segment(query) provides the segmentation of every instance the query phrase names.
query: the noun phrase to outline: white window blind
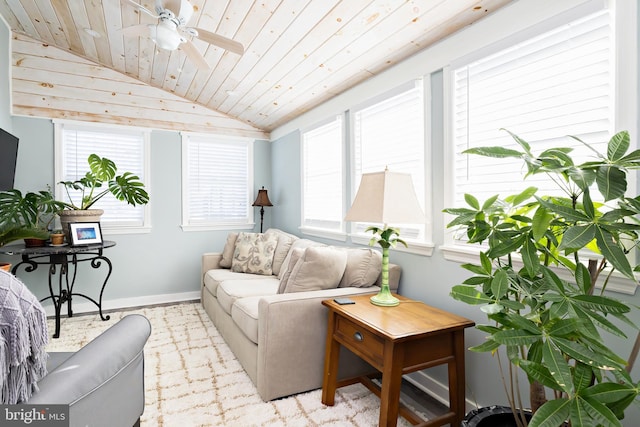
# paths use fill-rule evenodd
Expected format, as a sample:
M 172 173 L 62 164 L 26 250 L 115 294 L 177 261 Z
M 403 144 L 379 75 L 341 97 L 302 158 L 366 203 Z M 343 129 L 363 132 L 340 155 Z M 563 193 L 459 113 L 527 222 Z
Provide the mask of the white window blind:
M 247 139 L 238 139 L 209 135 L 183 134 L 183 226 L 223 226 L 246 225 L 253 221 L 253 214 L 250 197 L 252 190 L 252 143 Z
M 85 126 L 66 123 L 56 123 L 57 130 L 56 135 L 60 139 L 57 144 L 58 156 L 60 163 L 56 168 L 56 182 L 65 181 L 74 181 L 81 178 L 89 171 L 88 158 L 90 154 L 95 153 L 101 157 L 105 157 L 113 161 L 117 167 L 116 175 L 120 175 L 126 172 L 130 172 L 138 176 L 149 191 L 147 171 L 145 169 L 146 144 L 148 140 L 148 131 L 143 130 L 108 127 Z M 118 200 L 109 192 L 95 204 L 91 208 L 105 210 L 101 220 L 101 225 L 103 229 L 142 227 L 147 226 L 145 207 L 140 205 L 133 206 Z M 68 201 L 69 197 L 62 186 L 56 185 L 56 196 L 59 200 Z M 80 205 L 81 191 L 68 190 L 75 205 Z M 97 191 L 102 191 L 108 188 L 106 183 Z
M 452 123 L 455 148 L 455 206 L 465 206 L 464 193 L 474 194 L 481 202 L 498 193 L 502 198 L 517 193 L 530 186 L 539 187 L 539 194 L 561 194 L 545 175 L 532 176 L 523 181 L 523 163 L 515 159 L 495 159 L 474 155 L 460 154 L 467 148 L 482 146 L 498 146 L 520 149 L 508 133 L 498 130 L 503 127 L 518 135 L 531 144 L 532 150 L 535 154 L 552 147 L 567 146 L 575 148 L 572 154 L 578 163 L 592 159 L 591 151 L 578 142 L 565 136 L 573 134 L 602 152 L 606 150 L 606 143 L 614 132 L 614 41 L 611 14 L 607 9 L 562 26 L 468 64 L 452 67 L 453 107 Z
M 383 100 L 367 107 L 355 110 L 353 114 L 354 122 L 354 167 L 352 171 L 352 199 L 355 195 L 363 173 L 380 172 L 387 168 L 391 171 L 407 173 L 411 175 L 415 191 L 422 208 L 425 212 L 425 169 L 424 107 L 422 81 L 420 80 L 410 87 Z M 425 224 L 401 227 L 401 237 L 406 240 L 425 240 Z M 356 223 L 352 232 L 361 235 L 369 224 Z
M 303 164 L 303 226 L 308 227 L 333 231 L 342 231 L 343 227 L 343 150 L 343 121 L 340 114 L 332 121 L 305 132 L 302 136 L 303 146 L 302 150 Z

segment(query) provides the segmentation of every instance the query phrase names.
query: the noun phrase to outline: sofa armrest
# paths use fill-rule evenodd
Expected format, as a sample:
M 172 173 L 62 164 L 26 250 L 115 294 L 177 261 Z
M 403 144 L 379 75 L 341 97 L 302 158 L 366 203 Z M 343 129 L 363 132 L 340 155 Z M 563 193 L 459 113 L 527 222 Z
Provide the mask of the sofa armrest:
M 320 303 L 324 300 L 344 296 L 363 294 L 376 294 L 380 287 L 373 286 L 365 288 L 348 287 L 325 290 L 280 294 L 262 297 L 259 302 L 257 380 L 258 390 L 264 401 L 320 387 L 322 383 L 328 314 L 327 308 Z M 340 365 L 340 377 L 350 376 L 356 371 L 363 373 L 372 370 L 369 366 L 343 351 L 341 357 L 354 359 Z
M 222 258 L 222 253 L 218 252 L 210 252 L 208 253 L 203 253 L 201 259 L 201 287 L 204 286 L 204 276 L 206 272 L 212 269 L 217 269 L 221 268 L 220 266 L 220 262 Z
M 38 383 L 39 390 L 33 394 L 27 403 L 32 404 L 70 404 L 70 416 L 74 425 L 133 425 L 144 411 L 144 385 L 143 348 L 152 331 L 149 321 L 143 316 L 134 314 L 125 317 L 61 363 Z

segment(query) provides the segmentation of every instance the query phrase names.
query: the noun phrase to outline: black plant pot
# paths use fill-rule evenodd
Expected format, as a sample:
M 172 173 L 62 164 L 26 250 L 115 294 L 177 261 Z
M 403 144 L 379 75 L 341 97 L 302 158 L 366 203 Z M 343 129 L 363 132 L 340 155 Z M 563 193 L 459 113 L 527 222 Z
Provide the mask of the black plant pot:
M 515 427 L 517 426 L 512 409 L 506 406 L 491 406 L 487 407 L 484 407 L 470 411 L 463 420 L 461 426 L 464 427 Z M 525 416 L 529 421 L 532 416 L 530 412 L 526 411 Z

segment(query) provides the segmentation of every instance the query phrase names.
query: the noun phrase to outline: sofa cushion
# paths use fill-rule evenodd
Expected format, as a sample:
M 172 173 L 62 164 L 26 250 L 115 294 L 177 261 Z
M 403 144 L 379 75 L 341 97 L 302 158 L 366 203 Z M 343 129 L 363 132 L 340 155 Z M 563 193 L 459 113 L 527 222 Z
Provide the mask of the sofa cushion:
M 272 295 L 276 294 L 279 284 L 279 280 L 274 277 L 265 277 L 261 280 L 230 280 L 221 282 L 218 286 L 216 295 L 218 302 L 225 312 L 230 315 L 232 307 L 236 300 L 246 297 Z
M 272 275 L 272 266 L 273 258 L 278 239 L 276 234 L 272 233 L 267 234 L 263 233 L 248 233 L 240 232 L 236 240 L 234 253 L 232 261 L 231 270 L 237 272 L 268 275 Z
M 305 249 L 303 254 L 298 260 L 292 270 L 285 287 L 284 293 L 301 292 L 315 290 L 329 289 L 337 287 L 344 273 L 347 261 L 347 254 L 343 251 L 327 246 L 322 247 L 309 247 Z
M 347 265 L 343 276 L 338 287 L 368 287 L 374 285 L 381 273 L 382 265 L 382 255 L 380 252 L 370 248 L 346 248 L 347 258 Z
M 291 250 L 291 255 L 286 270 L 282 276 L 280 280 L 280 284 L 277 293 L 280 294 L 284 293 L 290 276 L 299 258 L 303 256 L 305 249 L 301 248 L 295 248 Z
M 234 322 L 238 327 L 250 340 L 256 344 L 258 344 L 258 320 L 259 302 L 262 296 L 255 296 L 253 297 L 247 297 L 236 300 L 231 309 L 231 316 Z
M 234 272 L 228 269 L 211 269 L 204 274 L 204 285 L 214 297 L 217 295 L 217 288 L 220 283 L 226 280 L 251 280 L 255 279 L 264 280 L 266 276 L 261 275 L 242 273 Z
M 275 233 L 278 238 L 278 242 L 276 247 L 272 264 L 272 273 L 279 276 L 282 265 L 286 257 L 289 252 L 294 241 L 298 240 L 299 238 L 293 235 L 289 234 L 277 229 L 273 229 L 269 228 L 265 233 Z
M 232 264 L 232 261 L 235 249 L 235 244 L 237 239 L 238 233 L 234 232 L 230 232 L 227 236 L 227 239 L 223 250 L 221 259 L 219 263 L 220 267 L 226 268 L 230 268 Z
M 290 257 L 291 259 L 292 250 L 297 248 L 304 249 L 308 247 L 327 246 L 321 243 L 307 239 L 298 239 L 293 242 L 289 251 L 289 252 L 285 258 L 279 272 L 278 277 L 281 279 L 284 273 L 287 269 L 289 265 Z

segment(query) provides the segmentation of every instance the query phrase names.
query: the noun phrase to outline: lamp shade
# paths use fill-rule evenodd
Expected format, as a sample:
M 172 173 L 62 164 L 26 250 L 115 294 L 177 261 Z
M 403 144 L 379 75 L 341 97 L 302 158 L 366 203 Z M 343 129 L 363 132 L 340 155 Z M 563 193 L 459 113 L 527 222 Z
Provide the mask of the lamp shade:
M 253 206 L 273 206 L 268 197 L 267 190 L 263 187 L 258 192 L 256 199 L 252 205 Z
M 417 224 L 425 222 L 425 217 L 416 195 L 410 174 L 394 172 L 386 170 L 384 172 L 368 173 L 362 175 L 360 185 L 352 205 L 345 218 L 346 221 L 351 221 L 388 224 Z

